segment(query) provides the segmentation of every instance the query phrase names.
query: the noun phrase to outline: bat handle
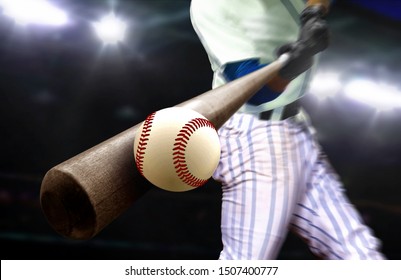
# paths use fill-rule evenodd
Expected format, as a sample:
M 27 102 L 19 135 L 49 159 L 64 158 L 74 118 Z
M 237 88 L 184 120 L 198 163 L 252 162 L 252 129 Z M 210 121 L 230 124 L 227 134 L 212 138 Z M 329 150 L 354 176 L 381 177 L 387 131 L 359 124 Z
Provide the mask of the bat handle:
M 285 65 L 288 61 L 290 57 L 290 54 L 288 53 L 285 53 L 281 54 L 277 60 L 281 65 L 281 67 Z

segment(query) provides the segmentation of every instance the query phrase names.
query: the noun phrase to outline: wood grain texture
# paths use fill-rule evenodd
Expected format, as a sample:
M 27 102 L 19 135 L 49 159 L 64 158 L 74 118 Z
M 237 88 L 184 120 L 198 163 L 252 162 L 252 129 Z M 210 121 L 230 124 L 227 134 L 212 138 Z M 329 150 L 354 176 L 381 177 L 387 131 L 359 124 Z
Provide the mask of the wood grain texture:
M 153 186 L 139 174 L 134 162 L 133 145 L 136 132 L 140 124 L 133 127 L 65 161 L 50 169 L 45 175 L 42 182 L 40 194 L 41 207 L 49 223 L 57 233 L 68 238 L 85 240 L 92 238 L 124 212 L 137 200 Z M 269 80 L 276 75 L 283 62 L 276 61 L 259 70 L 216 89 L 211 90 L 175 106 L 186 107 L 195 110 L 210 120 L 219 129 L 231 116 Z

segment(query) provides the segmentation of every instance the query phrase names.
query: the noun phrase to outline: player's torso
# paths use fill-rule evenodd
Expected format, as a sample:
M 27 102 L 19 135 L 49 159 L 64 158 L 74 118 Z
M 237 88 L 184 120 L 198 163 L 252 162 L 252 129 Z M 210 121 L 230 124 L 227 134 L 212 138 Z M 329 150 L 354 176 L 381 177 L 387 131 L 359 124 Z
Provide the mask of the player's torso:
M 246 1 L 236 0 L 232 1 L 228 0 L 222 0 L 230 7 L 226 11 L 228 20 L 234 21 L 233 24 L 242 28 L 245 35 L 244 40 L 250 41 L 261 58 L 268 61 L 274 60 L 276 48 L 281 45 L 295 40 L 299 29 L 298 24 L 298 16 L 299 10 L 302 6 L 298 9 L 291 2 L 303 2 L 299 1 L 261 0 L 254 0 Z M 282 2 L 288 2 L 286 7 Z M 235 12 L 240 10 L 241 13 Z
M 270 63 L 276 59 L 276 49 L 282 45 L 296 40 L 299 32 L 299 14 L 305 6 L 304 0 L 192 0 L 191 15 L 194 25 L 207 52 L 214 72 L 213 83 L 213 89 L 227 83 L 223 73 L 225 63 L 253 58 L 259 58 L 262 63 Z M 305 84 L 310 75 L 303 74 L 294 80 L 284 93 L 273 101 L 265 104 L 263 108 L 246 108 L 241 111 L 263 111 L 284 106 L 301 97 L 305 92 Z
M 295 40 L 299 31 L 298 22 L 298 15 L 304 5 L 303 0 L 201 0 L 191 0 L 194 2 L 201 2 L 202 9 L 206 9 L 209 16 L 214 22 L 214 28 L 226 29 L 224 36 L 214 40 L 224 40 L 224 43 L 220 44 L 218 48 L 225 49 L 215 53 L 222 62 L 228 61 L 230 58 L 225 59 L 224 56 L 229 55 L 235 48 L 235 52 L 240 52 L 243 47 L 244 56 L 250 53 L 261 58 L 263 63 L 274 60 L 276 47 Z M 206 29 L 202 32 L 209 32 Z M 249 50 L 252 46 L 253 50 Z

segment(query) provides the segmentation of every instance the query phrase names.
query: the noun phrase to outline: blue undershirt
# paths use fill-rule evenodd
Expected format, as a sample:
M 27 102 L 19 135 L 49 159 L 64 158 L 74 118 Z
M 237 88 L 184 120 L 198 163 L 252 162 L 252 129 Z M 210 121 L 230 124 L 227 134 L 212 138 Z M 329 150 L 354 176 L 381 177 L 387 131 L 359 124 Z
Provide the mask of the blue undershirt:
M 227 64 L 224 71 L 225 78 L 231 81 L 246 75 L 259 69 L 267 65 L 268 64 L 261 64 L 258 59 L 250 59 L 242 61 Z M 254 105 L 259 105 L 273 100 L 279 96 L 282 93 L 271 90 L 266 84 L 254 95 L 249 99 L 247 103 Z

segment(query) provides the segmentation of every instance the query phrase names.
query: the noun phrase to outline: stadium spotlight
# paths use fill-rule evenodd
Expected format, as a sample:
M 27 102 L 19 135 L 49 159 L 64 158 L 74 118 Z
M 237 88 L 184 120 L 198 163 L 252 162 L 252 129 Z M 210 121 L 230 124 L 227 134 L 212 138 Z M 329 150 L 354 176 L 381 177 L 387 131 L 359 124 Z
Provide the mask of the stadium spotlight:
M 371 80 L 365 79 L 357 79 L 349 82 L 346 86 L 344 91 L 347 96 L 353 99 L 366 104 L 377 109 L 382 111 L 386 110 L 390 110 L 396 108 L 401 108 L 401 92 L 395 87 L 387 84 L 381 83 L 377 83 Z
M 309 91 L 319 99 L 323 100 L 327 98 L 333 97 L 342 89 L 342 85 L 339 74 L 335 72 L 318 72 L 314 77 L 309 87 Z
M 104 17 L 98 22 L 93 23 L 96 32 L 99 37 L 104 43 L 109 44 L 115 44 L 123 41 L 125 36 L 126 27 L 126 23 L 119 19 L 112 13 Z
M 67 13 L 55 6 L 49 2 L 44 0 L 32 0 L 28 1 L 24 0 L 0 0 L 0 5 L 2 8 L 3 14 L 13 19 L 20 24 L 33 24 L 42 25 L 59 26 L 64 25 L 68 23 L 68 18 Z

